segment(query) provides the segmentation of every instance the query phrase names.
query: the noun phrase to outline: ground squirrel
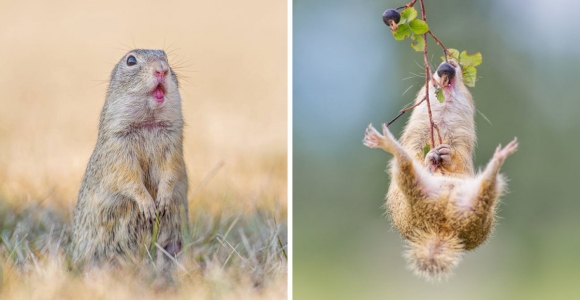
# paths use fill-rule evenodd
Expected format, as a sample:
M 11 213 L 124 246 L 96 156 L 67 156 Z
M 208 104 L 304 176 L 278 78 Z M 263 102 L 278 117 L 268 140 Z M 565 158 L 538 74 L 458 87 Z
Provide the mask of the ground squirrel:
M 428 111 L 425 102 L 415 108 L 404 130 L 399 144 L 384 123 L 382 136 L 371 124 L 367 129 L 364 141 L 365 145 L 371 148 L 381 148 L 394 155 L 390 165 L 391 182 L 387 196 L 386 205 L 394 225 L 408 242 L 410 248 L 404 253 L 415 273 L 430 279 L 439 279 L 443 276 L 450 274 L 451 269 L 457 265 L 465 251 L 474 249 L 485 240 L 493 227 L 498 199 L 502 194 L 506 185 L 504 177 L 499 172 L 504 160 L 518 148 L 516 138 L 502 149 L 499 145 L 491 160 L 482 172 L 475 174 L 472 159 L 472 155 L 476 141 L 474 118 L 475 107 L 470 93 L 463 82 L 460 66 L 454 61 L 448 61 L 455 70 L 456 75 L 445 83 L 443 88 L 445 99 L 441 104 L 437 99 L 432 87 L 429 96 L 434 122 L 443 142 L 424 155 L 424 147 L 430 140 Z M 418 94 L 415 103 L 419 103 L 425 96 L 425 86 Z M 438 83 L 446 74 L 434 74 L 433 79 Z
M 152 230 L 155 217 L 159 214 L 159 233 L 157 243 L 168 253 L 175 256 L 182 248 L 182 229 L 187 227 L 187 197 L 188 183 L 183 156 L 183 122 L 177 76 L 169 66 L 165 52 L 160 50 L 138 50 L 129 51 L 113 69 L 104 106 L 101 113 L 97 143 L 86 170 L 79 194 L 73 221 L 73 259 L 76 263 L 96 265 L 119 262 L 124 258 L 134 258 L 135 254 L 148 248 L 152 240 Z M 162 259 L 162 251 L 157 251 L 156 261 Z

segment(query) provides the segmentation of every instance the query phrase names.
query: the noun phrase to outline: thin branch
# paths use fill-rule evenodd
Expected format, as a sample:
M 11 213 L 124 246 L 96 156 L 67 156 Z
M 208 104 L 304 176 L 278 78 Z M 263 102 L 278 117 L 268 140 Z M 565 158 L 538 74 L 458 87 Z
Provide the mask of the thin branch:
M 445 61 L 447 62 L 448 61 L 447 56 L 452 54 L 448 52 L 448 50 L 438 38 L 433 34 L 431 30 L 430 30 L 426 33 L 429 33 L 432 37 L 436 43 L 436 44 L 440 45 L 443 49 L 445 57 Z
M 451 54 L 448 50 L 438 38 L 433 34 L 431 30 L 430 29 L 427 33 L 431 35 L 437 45 L 440 45 L 443 49 L 445 57 L 446 62 L 447 60 L 447 56 Z M 417 0 L 414 0 L 409 3 L 404 6 L 403 6 L 396 8 L 396 10 L 407 9 L 405 8 L 413 7 L 415 4 Z M 423 20 L 426 21 L 426 14 L 424 10 L 424 5 L 422 1 L 421 2 L 421 7 L 423 16 Z M 426 42 L 426 35 L 424 35 L 425 40 Z
M 449 51 L 438 38 L 434 35 L 432 31 L 428 30 L 423 36 L 425 43 L 424 52 L 425 84 L 425 97 L 420 101 L 414 105 L 405 109 L 401 110 L 397 116 L 386 125 L 389 126 L 407 111 L 416 107 L 426 100 L 429 119 L 429 125 L 431 148 L 435 148 L 434 132 L 436 129 L 439 143 L 442 144 L 442 139 L 438 126 L 433 122 L 433 118 L 430 104 L 429 93 L 429 80 L 431 79 L 435 86 L 441 87 L 440 83 L 435 81 L 431 76 L 432 71 L 429 63 L 428 52 L 427 33 L 433 38 L 437 45 L 441 46 L 443 50 L 445 58 L 445 61 L 448 61 L 448 55 L 452 55 Z M 426 24 L 427 18 L 424 4 L 424 0 L 420 0 L 421 11 L 422 15 L 422 19 Z M 407 8 L 412 7 L 416 4 L 417 0 L 413 0 L 406 5 L 397 8 L 396 10 L 406 9 Z
M 438 138 L 439 142 L 439 144 L 440 144 L 444 143 L 442 142 L 442 138 L 438 127 L 436 124 L 433 124 L 433 126 L 435 130 L 437 133 Z
M 425 74 L 425 95 L 428 111 L 430 126 L 430 133 L 431 149 L 435 148 L 434 131 L 434 123 L 432 118 L 432 114 L 430 105 L 429 94 L 429 81 L 431 70 L 429 65 L 428 56 L 428 50 L 427 43 L 425 43 L 424 52 Z M 424 6 L 424 0 L 420 0 L 421 9 L 422 13 L 422 18 L 425 23 L 426 21 L 426 12 Z M 424 40 L 427 41 L 427 32 L 423 36 Z
M 398 10 L 405 8 L 413 7 L 415 4 L 417 0 L 412 0 L 412 1 L 404 6 L 402 6 L 395 9 Z

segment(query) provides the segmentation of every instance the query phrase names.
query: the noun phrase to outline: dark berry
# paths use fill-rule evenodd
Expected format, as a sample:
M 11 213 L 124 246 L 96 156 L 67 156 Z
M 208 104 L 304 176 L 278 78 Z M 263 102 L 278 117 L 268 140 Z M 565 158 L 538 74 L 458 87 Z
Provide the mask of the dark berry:
M 383 20 L 386 25 L 391 27 L 391 22 L 390 24 L 391 19 L 396 24 L 398 24 L 400 20 L 401 17 L 398 11 L 394 9 L 387 9 L 383 14 Z
M 438 67 L 437 72 L 438 76 L 441 78 L 445 75 L 449 81 L 450 80 L 453 79 L 455 75 L 455 68 L 450 64 L 446 62 L 444 62 Z

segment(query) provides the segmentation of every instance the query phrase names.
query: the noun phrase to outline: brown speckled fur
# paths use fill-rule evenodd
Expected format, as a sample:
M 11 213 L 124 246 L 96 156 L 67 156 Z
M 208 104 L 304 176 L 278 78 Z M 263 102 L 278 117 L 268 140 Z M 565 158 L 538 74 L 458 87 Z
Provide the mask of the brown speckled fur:
M 160 216 L 158 244 L 173 255 L 180 251 L 182 240 L 182 229 L 187 229 L 187 196 L 188 184 L 183 155 L 183 120 L 177 78 L 169 66 L 165 52 L 158 50 L 133 50 L 126 54 L 116 66 L 112 72 L 106 100 L 101 114 L 98 137 L 94 151 L 88 164 L 80 190 L 73 220 L 73 262 L 82 265 L 87 264 L 95 266 L 118 263 L 127 259 L 132 260 L 150 246 L 153 220 L 158 212 Z M 154 70 L 168 70 L 164 102 L 158 104 L 150 93 L 158 85 Z M 127 65 L 127 57 L 134 55 L 138 63 L 133 66 Z M 157 260 L 163 260 L 161 251 L 157 251 Z
M 442 144 L 435 147 L 424 158 L 423 148 L 429 141 L 429 121 L 426 103 L 415 108 L 402 135 L 399 144 L 384 124 L 382 135 L 370 125 L 368 129 L 363 143 L 372 148 L 381 148 L 395 155 L 390 165 L 391 182 L 387 196 L 386 206 L 394 225 L 408 242 L 410 248 L 405 254 L 416 274 L 432 279 L 438 279 L 449 274 L 460 260 L 465 250 L 472 250 L 485 241 L 493 227 L 497 202 L 505 187 L 505 181 L 499 171 L 505 159 L 518 149 L 516 138 L 504 148 L 498 147 L 493 157 L 483 172 L 475 175 L 472 159 L 472 155 L 476 141 L 474 118 L 475 107 L 470 93 L 463 83 L 460 67 L 453 60 L 451 64 L 456 68 L 456 75 L 444 92 L 446 100 L 442 103 L 436 100 L 433 87 L 429 87 L 433 122 L 438 126 L 442 139 Z M 416 103 L 425 97 L 425 86 L 418 94 Z M 439 76 L 434 73 L 434 80 L 439 81 Z M 436 132 L 434 140 L 438 140 Z

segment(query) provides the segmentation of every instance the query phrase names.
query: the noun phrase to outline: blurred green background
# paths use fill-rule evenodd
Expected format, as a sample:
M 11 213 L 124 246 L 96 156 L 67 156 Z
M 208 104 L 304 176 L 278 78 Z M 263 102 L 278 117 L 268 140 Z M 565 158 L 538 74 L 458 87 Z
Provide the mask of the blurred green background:
M 402 257 L 403 243 L 386 218 L 382 207 L 389 182 L 385 169 L 390 155 L 382 151 L 365 148 L 361 143 L 365 127 L 371 122 L 376 126 L 393 118 L 402 107 L 413 100 L 424 79 L 412 74 L 423 75 L 422 54 L 412 50 L 409 41 L 396 42 L 380 18 L 384 9 L 405 5 L 406 1 L 293 0 L 293 19 L 293 216 L 293 291 L 295 299 L 580 299 L 580 154 L 580 41 L 577 30 L 580 20 L 575 14 L 580 8 L 576 1 L 426 0 L 429 27 L 447 47 L 482 53 L 484 61 L 478 68 L 478 83 L 471 89 L 478 110 L 490 119 L 491 125 L 479 113 L 476 118 L 478 142 L 474 163 L 479 167 L 484 166 L 499 143 L 506 144 L 516 135 L 520 142 L 519 151 L 507 160 L 502 171 L 510 178 L 508 195 L 503 196 L 499 211 L 500 220 L 492 237 L 476 250 L 468 253 L 448 281 L 432 284 L 416 277 L 408 270 Z M 443 51 L 430 40 L 429 47 L 432 65 L 438 65 Z M 407 118 L 406 114 L 392 126 L 393 133 L 399 134 Z

